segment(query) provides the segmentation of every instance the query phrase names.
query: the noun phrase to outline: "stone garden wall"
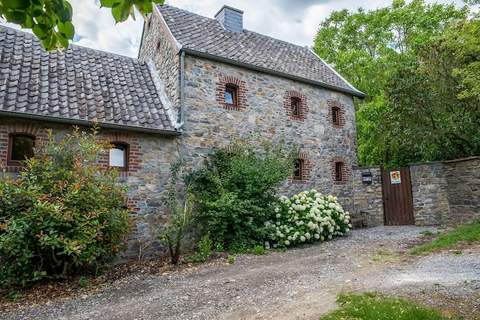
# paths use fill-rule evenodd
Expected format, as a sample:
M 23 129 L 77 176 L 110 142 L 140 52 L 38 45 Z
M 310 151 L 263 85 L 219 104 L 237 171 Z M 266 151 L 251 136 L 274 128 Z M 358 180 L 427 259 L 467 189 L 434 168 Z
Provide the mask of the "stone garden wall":
M 470 222 L 476 219 L 480 219 L 480 156 L 457 160 L 414 164 L 410 167 L 415 225 L 453 225 Z M 356 168 L 353 173 L 354 193 L 354 216 L 358 216 L 362 213 L 366 214 L 369 226 L 383 225 L 384 217 L 382 193 L 381 170 L 377 166 L 368 168 Z M 372 184 L 362 184 L 362 172 L 371 172 L 373 179 Z
M 471 158 L 449 161 L 412 165 L 411 167 L 412 185 L 412 191 L 414 202 L 414 212 L 417 225 L 437 225 L 442 224 L 451 225 L 469 222 L 480 217 L 480 156 Z
M 354 208 L 352 212 L 354 216 L 366 215 L 367 225 L 370 227 L 384 225 L 384 219 L 383 202 L 382 193 L 382 186 L 381 169 L 378 167 L 366 167 L 364 168 L 356 168 L 353 173 L 354 195 Z M 371 184 L 362 183 L 362 173 L 370 173 L 372 178 Z

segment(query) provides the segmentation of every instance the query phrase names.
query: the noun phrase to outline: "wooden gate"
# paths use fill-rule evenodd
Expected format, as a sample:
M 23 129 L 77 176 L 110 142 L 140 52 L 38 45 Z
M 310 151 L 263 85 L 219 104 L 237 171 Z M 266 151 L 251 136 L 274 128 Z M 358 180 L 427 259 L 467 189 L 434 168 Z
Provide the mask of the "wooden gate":
M 414 225 L 413 205 L 411 185 L 410 172 L 409 167 L 404 168 L 388 170 L 384 169 L 382 171 L 383 197 L 385 220 L 385 225 Z

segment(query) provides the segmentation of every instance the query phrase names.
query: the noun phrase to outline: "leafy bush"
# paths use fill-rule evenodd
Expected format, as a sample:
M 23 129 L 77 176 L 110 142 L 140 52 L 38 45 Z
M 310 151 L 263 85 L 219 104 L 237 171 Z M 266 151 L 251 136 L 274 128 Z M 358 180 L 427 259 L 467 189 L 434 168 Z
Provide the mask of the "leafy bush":
M 189 259 L 193 262 L 204 262 L 208 260 L 212 255 L 212 249 L 213 243 L 208 234 L 207 234 L 202 237 L 198 243 L 198 245 L 197 252 Z
M 274 205 L 276 201 L 276 189 L 289 175 L 293 169 L 295 150 L 285 149 L 284 144 L 258 143 L 236 141 L 227 148 L 214 151 L 204 166 L 190 174 L 189 179 L 198 207 L 198 222 L 204 233 L 209 233 L 214 243 L 222 243 L 225 249 L 232 251 L 239 251 L 246 248 L 251 248 L 258 244 L 262 245 L 268 237 L 265 227 L 265 222 L 272 219 Z
M 166 204 L 170 212 L 170 221 L 166 227 L 159 236 L 160 241 L 167 245 L 168 250 L 172 264 L 178 264 L 182 252 L 184 239 L 192 223 L 193 215 L 193 207 L 192 194 L 187 185 L 182 193 L 179 181 L 179 176 L 184 168 L 182 160 L 180 160 L 171 165 L 171 179 L 167 191 Z
M 266 254 L 267 251 L 266 250 L 264 246 L 256 245 L 258 246 L 256 246 L 251 250 L 252 254 L 257 255 L 262 255 Z
M 275 209 L 275 218 L 271 221 L 267 222 L 267 227 L 271 230 L 270 237 L 274 242 L 281 246 L 290 246 L 307 242 L 322 241 L 346 234 L 351 227 L 349 213 L 345 212 L 335 197 L 330 195 L 326 196 L 319 193 L 315 190 L 304 191 L 290 198 L 285 197 L 281 197 L 279 205 Z
M 113 170 L 102 170 L 97 161 L 100 154 L 106 151 L 107 145 L 96 142 L 96 132 L 89 134 L 77 131 L 56 142 L 50 131 L 48 140 L 36 152 L 35 157 L 26 161 L 24 170 L 16 181 L 8 180 L 0 180 L 0 284 L 22 284 L 47 278 L 65 277 L 72 274 L 111 260 L 121 249 L 129 230 L 129 213 L 124 206 L 124 189 L 116 183 L 117 173 Z

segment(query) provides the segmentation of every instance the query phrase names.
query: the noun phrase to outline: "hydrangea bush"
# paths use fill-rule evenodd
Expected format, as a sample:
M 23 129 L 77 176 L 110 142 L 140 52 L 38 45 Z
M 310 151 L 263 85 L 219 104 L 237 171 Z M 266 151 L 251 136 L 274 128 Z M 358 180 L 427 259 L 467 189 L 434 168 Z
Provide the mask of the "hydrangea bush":
M 276 214 L 274 221 L 269 221 L 265 223 L 270 232 L 271 239 L 275 245 L 286 247 L 306 243 L 318 241 L 324 241 L 347 234 L 351 227 L 349 213 L 344 211 L 342 207 L 338 202 L 336 197 L 329 195 L 323 195 L 315 190 L 311 190 L 302 192 L 289 198 L 284 196 L 280 197 L 279 205 L 275 208 Z

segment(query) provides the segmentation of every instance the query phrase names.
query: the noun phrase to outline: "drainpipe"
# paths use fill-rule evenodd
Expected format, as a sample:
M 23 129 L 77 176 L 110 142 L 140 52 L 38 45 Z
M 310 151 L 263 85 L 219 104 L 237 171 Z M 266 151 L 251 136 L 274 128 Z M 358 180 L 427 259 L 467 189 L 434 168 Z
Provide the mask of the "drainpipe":
M 180 107 L 179 114 L 179 129 L 185 129 L 185 106 L 184 104 L 185 98 L 185 52 L 186 51 L 182 50 L 180 52 L 180 104 L 179 109 Z

